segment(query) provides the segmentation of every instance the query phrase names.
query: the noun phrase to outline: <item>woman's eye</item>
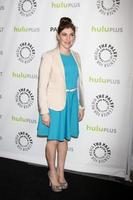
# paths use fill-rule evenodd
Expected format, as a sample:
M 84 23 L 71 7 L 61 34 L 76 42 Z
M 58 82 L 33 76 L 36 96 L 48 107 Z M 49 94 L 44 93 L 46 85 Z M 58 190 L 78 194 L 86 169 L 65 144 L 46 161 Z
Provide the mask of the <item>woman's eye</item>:
M 66 33 L 61 34 L 64 36 L 66 36 Z
M 62 33 L 62 36 L 67 36 L 67 34 L 66 33 Z M 72 32 L 72 34 L 69 35 L 73 37 L 75 36 Z

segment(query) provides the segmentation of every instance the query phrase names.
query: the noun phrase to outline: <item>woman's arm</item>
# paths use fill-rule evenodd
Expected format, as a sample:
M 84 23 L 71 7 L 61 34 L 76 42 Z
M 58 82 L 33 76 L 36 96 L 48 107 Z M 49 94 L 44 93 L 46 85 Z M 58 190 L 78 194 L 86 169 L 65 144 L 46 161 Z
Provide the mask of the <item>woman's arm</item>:
M 49 81 L 49 79 L 51 71 L 52 64 L 52 60 L 51 56 L 47 53 L 46 53 L 42 56 L 40 65 L 39 69 L 38 86 L 38 102 L 39 110 L 40 114 L 45 115 L 43 114 L 49 113 L 48 107 L 47 96 L 47 89 Z
M 83 80 L 82 73 L 81 62 L 80 57 L 78 53 L 76 53 L 77 58 L 78 60 L 80 73 L 78 85 L 79 93 L 79 109 L 83 109 L 84 111 L 85 107 L 84 94 Z

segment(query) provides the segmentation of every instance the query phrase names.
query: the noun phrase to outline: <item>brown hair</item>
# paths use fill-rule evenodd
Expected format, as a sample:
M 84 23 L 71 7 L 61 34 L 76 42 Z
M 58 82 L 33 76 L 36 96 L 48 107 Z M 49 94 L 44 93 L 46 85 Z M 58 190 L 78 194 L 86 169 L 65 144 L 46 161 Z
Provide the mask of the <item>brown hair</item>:
M 60 20 L 59 26 L 58 27 L 57 32 L 59 35 L 61 31 L 66 28 L 71 28 L 74 32 L 75 34 L 76 28 L 74 24 L 73 24 L 71 19 L 67 17 L 62 17 Z

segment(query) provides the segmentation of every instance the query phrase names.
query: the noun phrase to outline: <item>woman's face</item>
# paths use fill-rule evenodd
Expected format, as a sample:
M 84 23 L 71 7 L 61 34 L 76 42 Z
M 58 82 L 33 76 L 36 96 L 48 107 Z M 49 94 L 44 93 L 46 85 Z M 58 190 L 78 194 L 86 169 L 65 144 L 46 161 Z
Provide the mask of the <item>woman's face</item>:
M 74 42 L 75 36 L 75 35 L 74 31 L 70 28 L 67 28 L 63 29 L 57 37 L 58 37 L 59 44 L 60 48 L 70 49 Z

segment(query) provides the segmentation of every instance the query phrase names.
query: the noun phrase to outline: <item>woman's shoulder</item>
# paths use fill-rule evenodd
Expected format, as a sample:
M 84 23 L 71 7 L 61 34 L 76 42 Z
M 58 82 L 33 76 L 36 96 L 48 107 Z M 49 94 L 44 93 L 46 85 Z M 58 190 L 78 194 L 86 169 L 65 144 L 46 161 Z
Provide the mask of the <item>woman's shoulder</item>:
M 72 54 L 80 61 L 80 55 L 77 51 L 73 50 L 71 50 Z

